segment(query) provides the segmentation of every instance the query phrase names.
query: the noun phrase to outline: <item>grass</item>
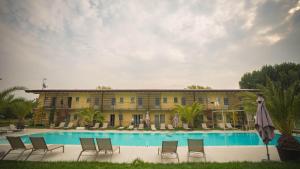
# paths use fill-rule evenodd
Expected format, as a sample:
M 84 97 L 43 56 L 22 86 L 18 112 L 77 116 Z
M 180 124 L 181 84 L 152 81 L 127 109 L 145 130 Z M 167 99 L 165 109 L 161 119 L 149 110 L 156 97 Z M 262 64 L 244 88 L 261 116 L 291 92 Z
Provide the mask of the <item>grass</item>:
M 160 169 L 202 169 L 231 169 L 229 168 L 236 169 L 254 169 L 252 168 L 259 169 L 299 169 L 300 163 L 294 162 L 259 162 L 255 163 L 249 162 L 241 162 L 219 163 L 191 163 L 169 164 L 159 164 L 145 163 L 139 160 L 137 160 L 130 164 L 121 163 L 123 164 L 110 163 L 96 162 L 35 162 L 25 161 L 27 162 L 21 161 L 0 161 L 0 168 L 3 169 L 153 169 L 151 168 Z

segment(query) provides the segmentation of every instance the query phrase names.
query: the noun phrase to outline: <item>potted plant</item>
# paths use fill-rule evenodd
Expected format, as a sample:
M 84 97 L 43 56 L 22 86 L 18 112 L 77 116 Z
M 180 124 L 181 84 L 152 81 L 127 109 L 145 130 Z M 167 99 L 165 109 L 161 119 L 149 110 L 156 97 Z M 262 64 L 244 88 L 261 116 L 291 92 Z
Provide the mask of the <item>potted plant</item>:
M 268 78 L 266 87 L 262 87 L 262 91 L 266 101 L 267 110 L 268 109 L 274 123 L 276 129 L 278 129 L 281 134 L 280 138 L 278 140 L 277 149 L 281 160 L 283 161 L 296 160 L 300 160 L 300 143 L 293 137 L 292 132 L 295 126 L 295 122 L 297 113 L 299 113 L 300 109 L 300 94 L 296 93 L 299 88 L 299 83 L 298 81 L 293 84 L 287 88 L 283 88 L 281 84 L 273 82 Z

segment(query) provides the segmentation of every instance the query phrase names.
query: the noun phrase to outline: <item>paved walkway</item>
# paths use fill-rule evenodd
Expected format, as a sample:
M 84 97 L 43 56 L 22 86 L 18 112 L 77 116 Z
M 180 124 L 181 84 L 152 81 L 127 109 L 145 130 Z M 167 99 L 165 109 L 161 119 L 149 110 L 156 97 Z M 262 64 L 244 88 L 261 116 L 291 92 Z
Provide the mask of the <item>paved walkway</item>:
M 205 149 L 206 153 L 207 161 L 216 162 L 243 161 L 260 161 L 266 158 L 266 150 L 265 146 L 206 146 Z M 103 153 L 98 155 L 98 157 L 94 156 L 93 153 L 89 153 L 89 156 L 82 156 L 81 160 L 93 161 L 93 160 L 110 162 L 121 163 L 126 162 L 131 162 L 138 158 L 146 162 L 153 162 L 155 163 L 160 162 L 164 163 L 173 162 L 177 162 L 177 159 L 161 159 L 157 152 L 158 147 L 150 146 L 152 147 L 134 146 L 121 146 L 121 154 L 116 153 L 112 156 Z M 64 154 L 61 149 L 55 150 L 52 152 L 50 152 L 45 156 L 44 161 L 72 161 L 76 160 L 81 150 L 81 145 L 66 145 Z M 182 147 L 178 147 L 178 151 L 180 162 L 187 162 L 187 146 Z M 278 152 L 274 146 L 270 146 L 269 148 L 271 159 L 277 161 L 279 160 Z M 49 131 L 50 130 L 38 129 L 27 129 L 22 133 L 18 133 L 18 135 Z M 41 159 L 42 155 L 32 155 L 28 160 L 32 161 L 36 161 Z M 18 156 L 15 154 L 11 154 L 6 157 L 7 160 L 13 160 Z M 6 151 L 11 147 L 8 145 L 0 145 L 0 150 L 4 150 Z M 190 161 L 204 161 L 204 158 L 191 158 Z M 20 160 L 24 160 L 30 151 L 24 153 Z M 17 133 L 11 133 L 14 135 Z

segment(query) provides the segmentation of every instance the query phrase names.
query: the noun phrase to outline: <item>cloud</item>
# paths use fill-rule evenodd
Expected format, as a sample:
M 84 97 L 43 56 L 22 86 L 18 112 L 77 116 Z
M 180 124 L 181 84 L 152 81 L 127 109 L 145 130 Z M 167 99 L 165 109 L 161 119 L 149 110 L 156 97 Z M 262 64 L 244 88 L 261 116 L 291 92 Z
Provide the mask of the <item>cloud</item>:
M 127 1 L 110 1 L 92 0 L 88 1 L 70 0 L 64 1 L 2 0 L 0 4 L 0 49 L 2 88 L 14 85 L 24 85 L 30 88 L 39 88 L 42 78 L 47 77 L 49 88 L 94 88 L 98 85 L 109 85 L 115 88 L 183 88 L 187 85 L 192 84 L 208 85 L 214 88 L 238 88 L 238 82 L 243 73 L 257 69 L 265 64 L 272 64 L 287 61 L 299 62 L 299 28 L 299 1 L 271 1 L 267 0 L 243 1 L 199 1 L 195 0 L 189 1 L 174 0 L 162 1 L 131 0 Z

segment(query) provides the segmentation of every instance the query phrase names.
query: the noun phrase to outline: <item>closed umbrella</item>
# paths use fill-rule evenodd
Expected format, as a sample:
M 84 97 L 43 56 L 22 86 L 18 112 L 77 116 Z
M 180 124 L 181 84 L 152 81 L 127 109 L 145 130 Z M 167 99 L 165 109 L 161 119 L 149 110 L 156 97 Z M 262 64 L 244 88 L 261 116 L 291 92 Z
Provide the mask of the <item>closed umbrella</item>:
M 150 125 L 150 119 L 149 112 L 147 111 L 145 119 L 145 122 L 148 128 Z
M 256 129 L 258 132 L 263 141 L 266 146 L 267 152 L 267 157 L 269 161 L 270 159 L 270 157 L 268 149 L 268 144 L 274 137 L 274 129 L 275 129 L 269 114 L 266 108 L 265 103 L 263 97 L 259 96 L 258 95 L 257 101 L 258 105 L 257 108 L 255 125 Z
M 173 125 L 176 129 L 178 126 L 179 120 L 178 113 L 176 113 L 173 119 Z

